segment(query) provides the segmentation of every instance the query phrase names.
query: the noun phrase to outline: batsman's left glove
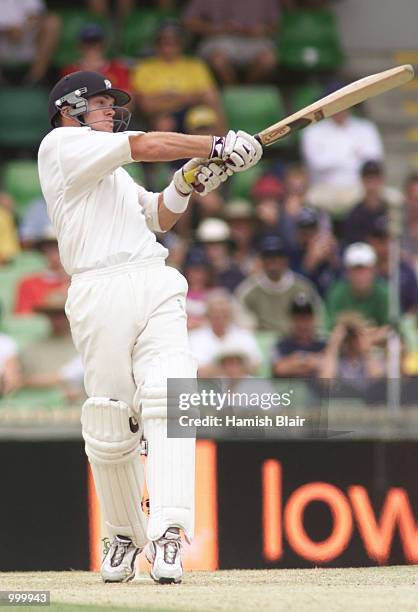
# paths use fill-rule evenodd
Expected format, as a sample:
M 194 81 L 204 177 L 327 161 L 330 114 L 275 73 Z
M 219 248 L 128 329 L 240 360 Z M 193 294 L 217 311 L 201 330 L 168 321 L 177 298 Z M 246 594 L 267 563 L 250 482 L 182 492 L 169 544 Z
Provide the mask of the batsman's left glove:
M 184 196 L 188 195 L 194 190 L 200 195 L 205 196 L 210 192 L 217 188 L 231 176 L 233 172 L 225 163 L 221 163 L 202 158 L 192 158 L 174 174 L 173 181 L 176 188 L 179 193 Z M 190 172 L 191 170 L 195 170 L 195 175 L 193 183 L 189 184 L 185 178 L 185 174 Z

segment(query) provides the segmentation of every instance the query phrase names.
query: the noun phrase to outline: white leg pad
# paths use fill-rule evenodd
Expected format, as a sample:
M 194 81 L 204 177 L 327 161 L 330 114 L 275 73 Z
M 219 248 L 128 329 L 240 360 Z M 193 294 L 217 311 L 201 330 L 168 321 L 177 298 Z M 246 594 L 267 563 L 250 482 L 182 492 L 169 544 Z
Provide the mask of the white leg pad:
M 82 409 L 82 432 L 85 443 L 86 453 L 89 459 L 101 508 L 110 537 L 121 535 L 131 538 L 137 547 L 143 547 L 147 540 L 146 536 L 147 520 L 141 508 L 141 502 L 144 489 L 144 472 L 139 453 L 140 439 L 141 433 L 136 420 L 132 422 L 132 432 L 129 419 L 136 416 L 125 402 L 92 396 L 85 402 Z
M 167 438 L 167 378 L 195 378 L 197 371 L 196 361 L 190 352 L 177 352 L 177 353 L 160 355 L 154 359 L 146 373 L 141 391 L 142 417 L 144 425 L 144 433 L 148 447 L 147 468 L 147 484 L 150 496 L 150 513 L 147 534 L 150 540 L 158 540 L 169 527 L 175 526 L 183 529 L 188 540 L 192 540 L 194 528 L 195 438 Z

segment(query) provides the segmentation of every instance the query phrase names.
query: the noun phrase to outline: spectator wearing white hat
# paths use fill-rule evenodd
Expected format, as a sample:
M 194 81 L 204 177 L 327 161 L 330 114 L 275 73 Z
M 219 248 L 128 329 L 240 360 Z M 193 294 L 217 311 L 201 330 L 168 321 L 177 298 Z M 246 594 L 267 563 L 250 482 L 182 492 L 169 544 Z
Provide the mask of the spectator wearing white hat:
M 233 262 L 232 255 L 232 251 L 233 243 L 229 226 L 224 220 L 214 217 L 203 220 L 197 229 L 196 236 L 198 241 L 202 247 L 214 271 L 213 285 L 216 287 L 222 287 L 227 289 L 232 292 L 244 280 L 245 276 L 237 264 Z
M 213 291 L 209 296 L 206 303 L 208 321 L 207 325 L 191 332 L 189 337 L 191 349 L 198 362 L 199 377 L 208 377 L 218 375 L 218 368 L 217 359 L 220 353 L 225 347 L 233 344 L 240 347 L 240 351 L 246 353 L 248 360 L 248 373 L 254 374 L 257 370 L 261 363 L 261 354 L 254 336 L 252 332 L 237 324 L 234 319 L 234 303 L 233 299 L 226 290 L 219 289 Z
M 238 381 L 244 378 L 250 378 L 252 371 L 252 356 L 247 349 L 243 348 L 241 344 L 235 341 L 231 341 L 223 344 L 214 359 L 214 365 L 217 365 L 218 370 L 217 374 L 219 377 L 228 379 L 231 384 L 234 381 Z
M 327 294 L 326 303 L 330 328 L 334 327 L 337 317 L 344 312 L 358 312 L 369 322 L 378 326 L 386 325 L 389 321 L 388 308 L 389 303 L 387 282 L 377 277 L 376 267 L 377 259 L 375 250 L 369 244 L 358 242 L 350 245 L 345 251 L 343 257 L 345 272 L 345 278 L 338 280 L 330 288 Z

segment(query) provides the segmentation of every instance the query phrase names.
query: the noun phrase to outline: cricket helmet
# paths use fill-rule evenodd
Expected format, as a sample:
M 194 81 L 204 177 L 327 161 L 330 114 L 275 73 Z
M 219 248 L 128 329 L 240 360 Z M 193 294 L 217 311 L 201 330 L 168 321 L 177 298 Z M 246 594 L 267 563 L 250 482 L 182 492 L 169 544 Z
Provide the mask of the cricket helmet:
M 123 131 L 127 129 L 130 120 L 131 114 L 124 106 L 131 100 L 131 96 L 126 92 L 117 88 L 113 88 L 111 82 L 99 73 L 92 71 L 78 71 L 69 74 L 60 79 L 52 89 L 49 96 L 48 109 L 49 119 L 52 127 L 57 127 L 56 121 L 60 113 L 61 109 L 67 106 L 71 107 L 69 112 L 69 116 L 77 120 L 82 125 L 92 125 L 84 122 L 83 115 L 88 112 L 88 99 L 94 96 L 102 94 L 112 96 L 114 100 L 112 107 L 116 112 L 113 118 L 114 126 L 113 132 Z

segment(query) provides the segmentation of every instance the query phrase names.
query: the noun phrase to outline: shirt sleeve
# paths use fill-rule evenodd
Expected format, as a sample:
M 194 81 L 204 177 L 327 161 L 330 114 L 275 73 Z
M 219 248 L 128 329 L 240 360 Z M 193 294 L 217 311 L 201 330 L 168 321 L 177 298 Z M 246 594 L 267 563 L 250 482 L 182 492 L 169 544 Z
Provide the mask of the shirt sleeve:
M 122 165 L 134 162 L 131 153 L 129 138 L 130 132 L 114 133 L 95 131 L 88 128 L 60 128 L 61 136 L 58 145 L 58 157 L 64 181 L 67 188 L 86 189 L 94 187 L 99 181 Z
M 155 193 L 148 191 L 140 185 L 137 185 L 138 193 L 138 202 L 142 207 L 144 211 L 146 223 L 149 228 L 153 231 L 158 232 L 164 232 L 161 228 L 159 223 L 158 210 L 158 203 L 159 193 Z

